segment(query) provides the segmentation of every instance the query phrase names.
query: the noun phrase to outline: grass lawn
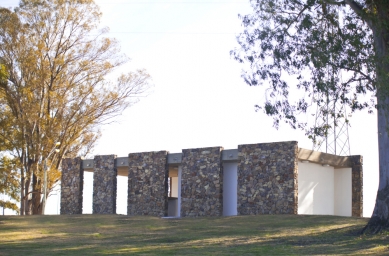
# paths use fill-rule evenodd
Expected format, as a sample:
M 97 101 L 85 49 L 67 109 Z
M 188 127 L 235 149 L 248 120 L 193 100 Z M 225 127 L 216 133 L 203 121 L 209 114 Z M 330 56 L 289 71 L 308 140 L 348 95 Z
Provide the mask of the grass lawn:
M 368 254 L 389 255 L 389 232 L 374 236 L 366 236 L 356 234 L 368 222 L 367 218 L 358 218 L 325 216 L 271 215 L 169 219 L 162 219 L 157 217 L 112 215 L 74 215 L 56 216 L 0 216 L 0 255 L 97 255 L 120 254 L 157 255 L 332 255 L 344 254 L 355 255 Z

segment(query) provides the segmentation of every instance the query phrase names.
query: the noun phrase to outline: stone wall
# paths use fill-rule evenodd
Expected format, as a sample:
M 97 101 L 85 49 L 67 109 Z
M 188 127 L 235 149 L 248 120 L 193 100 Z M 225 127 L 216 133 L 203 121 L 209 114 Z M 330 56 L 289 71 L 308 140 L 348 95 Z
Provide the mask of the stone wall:
M 294 140 L 289 142 L 283 142 L 241 145 L 238 146 L 238 156 L 239 160 L 238 167 L 238 215 L 265 214 L 297 214 L 298 204 L 297 164 L 298 156 L 298 145 Z
M 223 177 L 222 173 L 221 156 L 222 147 L 212 147 L 208 148 L 186 149 L 182 151 L 182 161 L 181 165 L 182 169 L 181 192 L 181 217 L 189 216 L 193 217 L 198 216 L 221 216 L 223 211 L 222 200 Z
M 354 155 L 356 156 L 350 156 L 352 163 L 352 216 L 357 217 L 363 217 L 363 157 L 359 155 Z
M 117 170 L 115 164 L 116 155 L 106 155 L 102 156 L 95 156 L 94 161 L 93 189 L 93 214 L 116 214 L 116 202 L 117 180 Z
M 168 176 L 167 155 L 168 151 L 161 151 L 157 152 L 149 152 L 129 154 L 128 194 L 127 215 L 142 215 L 163 216 L 167 216 L 168 202 L 168 187 L 167 180 Z
M 74 159 L 66 158 L 62 160 L 62 166 L 61 189 L 61 205 L 60 214 L 82 214 L 83 194 L 83 176 L 84 172 L 82 169 L 82 158 L 79 157 Z
M 223 216 L 223 172 L 222 161 L 231 161 L 238 163 L 237 200 L 237 215 L 266 214 L 297 214 L 298 206 L 298 186 L 297 182 L 298 168 L 298 150 L 297 141 L 283 142 L 239 145 L 237 150 L 223 152 L 225 159 L 222 160 L 222 147 L 217 147 L 190 149 L 183 150 L 181 154 L 174 154 L 174 158 L 170 159 L 172 165 L 180 165 L 181 185 L 181 216 Z M 127 215 L 138 215 L 167 216 L 168 206 L 168 157 L 173 157 L 166 151 L 129 154 L 128 159 L 129 168 L 128 181 L 128 200 Z M 94 168 L 93 195 L 93 214 L 116 214 L 117 175 L 116 160 L 116 155 L 105 155 L 84 161 L 86 168 Z M 62 159 L 61 214 L 82 214 L 83 186 L 82 158 Z M 363 161 L 362 156 L 350 156 L 352 172 L 352 216 L 362 217 L 363 212 Z M 122 159 L 118 166 L 126 166 L 127 162 Z

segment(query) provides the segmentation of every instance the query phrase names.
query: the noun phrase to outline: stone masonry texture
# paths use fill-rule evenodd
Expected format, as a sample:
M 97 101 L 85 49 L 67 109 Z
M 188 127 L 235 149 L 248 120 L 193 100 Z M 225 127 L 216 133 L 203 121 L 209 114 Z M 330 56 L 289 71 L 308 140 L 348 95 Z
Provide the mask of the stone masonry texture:
M 263 143 L 259 144 L 239 145 L 238 148 L 238 215 L 275 214 L 297 214 L 298 204 L 297 163 L 298 147 L 296 140 L 289 142 Z
M 352 167 L 352 216 L 357 217 L 363 217 L 363 157 L 359 155 L 353 155 L 355 156 L 350 156 L 352 164 L 351 169 Z
M 128 198 L 127 215 L 140 215 L 163 216 L 167 216 L 168 202 L 168 186 L 167 182 L 168 176 L 167 155 L 168 151 L 161 151 L 157 152 L 133 153 L 129 154 L 128 194 Z
M 106 155 L 102 156 L 95 156 L 94 161 L 93 189 L 93 214 L 116 214 L 116 202 L 117 180 L 117 170 L 115 164 L 116 155 Z
M 83 192 L 83 175 L 84 173 L 82 169 L 82 158 L 75 158 L 73 159 L 67 158 L 62 160 L 62 166 L 61 189 L 61 205 L 60 214 L 82 214 Z
M 182 152 L 182 161 L 181 198 L 181 217 L 190 216 L 190 217 L 203 216 L 221 216 L 223 211 L 222 200 L 223 191 L 222 190 L 223 186 L 222 182 L 223 180 L 221 160 L 221 155 L 222 147 L 212 147 L 208 148 L 184 149 Z

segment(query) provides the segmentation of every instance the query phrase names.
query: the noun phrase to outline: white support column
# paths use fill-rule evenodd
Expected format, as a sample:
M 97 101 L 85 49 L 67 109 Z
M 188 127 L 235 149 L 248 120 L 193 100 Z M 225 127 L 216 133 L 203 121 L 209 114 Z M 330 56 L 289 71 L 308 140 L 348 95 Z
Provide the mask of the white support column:
M 238 169 L 238 163 L 232 162 L 230 163 L 223 163 L 223 216 L 232 216 L 237 215 L 237 195 L 238 177 L 237 173 Z

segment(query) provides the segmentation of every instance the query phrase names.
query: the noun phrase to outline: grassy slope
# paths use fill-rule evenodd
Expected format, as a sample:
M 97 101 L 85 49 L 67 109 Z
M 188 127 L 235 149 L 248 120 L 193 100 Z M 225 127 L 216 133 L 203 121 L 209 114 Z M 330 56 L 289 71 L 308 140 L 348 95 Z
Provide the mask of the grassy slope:
M 115 215 L 72 215 L 70 216 L 0 216 L 0 255 L 93 255 L 116 254 L 167 255 L 291 255 L 366 254 L 389 254 L 389 234 L 385 233 L 375 236 L 360 236 L 355 233 L 366 224 L 367 219 L 326 216 L 269 215 L 204 218 L 162 219 L 154 217 L 135 217 Z

